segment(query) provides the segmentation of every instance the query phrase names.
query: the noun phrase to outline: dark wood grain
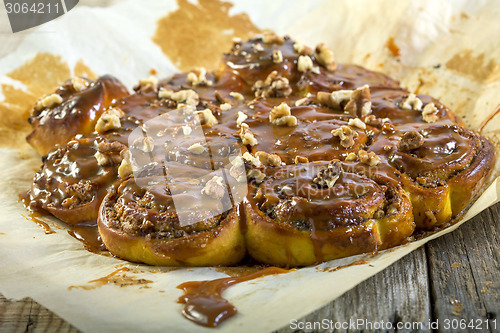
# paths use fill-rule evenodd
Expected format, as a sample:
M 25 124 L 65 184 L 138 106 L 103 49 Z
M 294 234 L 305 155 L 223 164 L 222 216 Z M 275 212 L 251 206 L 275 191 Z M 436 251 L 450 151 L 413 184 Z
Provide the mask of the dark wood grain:
M 390 322 L 396 326 L 397 322 L 413 322 L 426 324 L 430 321 L 438 321 L 440 325 L 439 331 L 458 331 L 444 329 L 443 324 L 446 319 L 483 319 L 497 319 L 497 328 L 482 329 L 482 332 L 499 332 L 498 322 L 500 301 L 500 204 L 483 212 L 453 232 L 433 241 L 403 258 L 378 274 L 367 280 L 328 305 L 298 320 L 302 322 L 312 322 L 327 319 L 342 322 L 360 318 L 373 322 Z M 0 332 L 79 332 L 75 328 L 47 309 L 28 298 L 18 301 L 10 301 L 0 295 Z M 397 332 L 428 332 L 427 327 L 419 328 L 415 325 L 413 329 L 402 329 Z M 294 330 L 287 326 L 277 331 L 277 333 L 286 333 L 312 330 Z M 348 329 L 335 332 L 356 332 Z M 471 328 L 459 331 L 474 331 Z M 334 332 L 329 329 L 319 332 Z

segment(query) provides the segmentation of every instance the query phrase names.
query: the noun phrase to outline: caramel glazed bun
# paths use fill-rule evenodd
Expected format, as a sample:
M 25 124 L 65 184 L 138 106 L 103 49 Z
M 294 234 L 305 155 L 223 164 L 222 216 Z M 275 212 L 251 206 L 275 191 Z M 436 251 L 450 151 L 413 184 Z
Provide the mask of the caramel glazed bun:
M 153 78 L 142 80 L 130 95 L 116 79 L 106 76 L 94 81 L 76 77 L 36 103 L 30 119 L 33 129 L 27 140 L 45 156 L 29 193 L 30 209 L 50 213 L 70 224 L 97 223 L 102 241 L 113 255 L 127 260 L 155 265 L 191 265 L 196 266 L 237 264 L 246 254 L 265 264 L 284 266 L 303 266 L 343 257 L 390 248 L 405 243 L 416 231 L 433 230 L 448 225 L 463 212 L 478 193 L 494 164 L 494 150 L 490 141 L 464 128 L 460 119 L 436 99 L 407 92 L 394 79 L 358 66 L 336 64 L 332 51 L 322 43 L 314 49 L 267 31 L 262 36 L 245 42 L 236 39 L 230 52 L 224 55 L 219 69 L 209 73 L 201 68 L 160 81 Z

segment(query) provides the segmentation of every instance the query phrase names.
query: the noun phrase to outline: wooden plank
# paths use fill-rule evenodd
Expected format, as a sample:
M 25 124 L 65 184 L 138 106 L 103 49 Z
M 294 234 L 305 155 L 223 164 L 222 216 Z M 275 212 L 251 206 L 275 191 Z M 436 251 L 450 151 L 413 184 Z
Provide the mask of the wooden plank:
M 25 298 L 18 301 L 12 301 L 7 299 L 2 295 L 0 293 L 0 332 L 13 332 L 17 333 L 28 332 L 51 332 L 76 333 L 80 331 L 46 308 L 29 298 Z
M 431 242 L 427 245 L 431 294 L 431 299 L 433 303 L 433 320 L 438 319 L 440 323 L 439 331 L 447 331 L 445 325 L 447 320 L 459 323 L 457 320 L 465 319 L 467 323 L 471 320 L 483 321 L 482 327 L 483 331 L 496 331 L 492 329 L 485 330 L 485 320 L 497 318 L 500 307 L 500 223 L 500 205 L 496 205 L 469 221 L 454 232 L 446 235 L 437 240 Z M 497 319 L 497 331 L 500 330 Z M 469 327 L 467 330 L 472 331 Z
M 359 285 L 328 305 L 298 320 L 302 323 L 311 322 L 320 322 L 324 319 L 330 319 L 334 322 L 344 323 L 351 320 L 364 319 L 368 322 L 391 322 L 395 328 L 398 322 L 418 322 L 427 323 L 430 318 L 430 302 L 428 292 L 428 286 L 427 263 L 424 249 L 420 248 Z M 290 327 L 284 327 L 276 333 L 289 333 L 298 331 Z M 347 332 L 359 332 L 359 329 L 336 330 L 334 331 Z M 420 330 L 402 329 L 397 332 L 414 332 Z M 333 332 L 329 328 L 320 332 Z M 374 331 L 369 329 L 365 331 Z

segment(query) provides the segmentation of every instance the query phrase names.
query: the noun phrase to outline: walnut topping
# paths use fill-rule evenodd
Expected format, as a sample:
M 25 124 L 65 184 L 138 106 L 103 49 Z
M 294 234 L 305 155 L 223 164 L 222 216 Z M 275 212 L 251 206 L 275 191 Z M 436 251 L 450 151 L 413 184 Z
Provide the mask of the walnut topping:
M 300 99 L 295 102 L 295 106 L 307 105 L 312 101 L 307 97 L 303 97 L 305 98 Z
M 215 176 L 207 182 L 201 192 L 203 194 L 219 200 L 223 198 L 226 193 L 226 186 L 222 177 L 218 176 Z
M 379 164 L 380 164 L 381 161 L 379 157 L 373 152 L 367 152 L 364 150 L 360 150 L 359 152 L 358 150 L 358 155 L 360 162 L 371 166 L 375 166 Z
M 350 127 L 346 126 L 340 126 L 342 127 L 332 130 L 331 132 L 334 137 L 339 137 L 341 146 L 345 148 L 349 148 L 353 146 L 355 142 L 355 138 L 359 135 L 357 133 L 353 131 Z
M 251 90 L 255 93 L 255 97 L 285 97 L 291 94 L 292 89 L 287 78 L 279 76 L 277 71 L 273 71 L 266 77 L 265 81 L 260 80 L 256 81 Z
M 247 177 L 252 178 L 256 181 L 257 184 L 260 184 L 264 180 L 266 176 L 264 173 L 257 169 L 251 169 L 247 171 Z
M 109 143 L 110 142 L 102 142 L 97 145 L 98 150 L 94 155 L 98 163 L 98 165 L 103 166 L 118 164 L 122 161 L 121 152 L 126 149 L 126 146 L 117 141 Z
M 154 140 L 150 137 L 149 136 L 145 137 L 137 138 L 133 143 L 133 148 L 139 149 L 140 150 L 146 153 L 151 152 L 154 150 Z
M 386 123 L 390 123 L 390 119 L 388 118 L 378 118 L 374 115 L 369 115 L 364 118 L 364 122 L 368 125 L 375 127 L 380 128 Z
M 343 111 L 353 116 L 359 116 L 364 117 L 371 113 L 371 105 L 370 90 L 368 85 L 364 85 L 363 87 L 358 88 L 353 91 L 348 103 L 347 103 Z
M 337 65 L 334 59 L 334 54 L 324 43 L 320 43 L 322 44 L 317 45 L 315 51 L 315 56 L 318 63 L 322 65 L 330 71 L 334 71 L 337 67 Z
M 199 143 L 194 143 L 196 144 L 192 144 L 189 148 L 188 146 L 187 150 L 196 155 L 198 155 L 203 154 L 206 150 L 206 148 L 202 145 Z
M 186 125 L 184 126 L 182 126 L 183 135 L 185 136 L 189 136 L 192 132 L 192 128 L 190 126 Z
M 63 102 L 63 98 L 59 95 L 54 93 L 54 94 L 47 95 L 43 97 L 36 103 L 34 108 L 38 111 L 40 111 L 45 108 L 50 108 L 57 105 L 61 104 Z
M 189 89 L 185 90 L 181 90 L 177 92 L 170 90 L 162 88 L 161 87 L 157 97 L 161 98 L 167 98 L 172 100 L 178 103 L 184 103 L 188 105 L 194 106 L 198 105 L 199 101 L 199 97 L 197 93 L 193 90 Z
M 297 155 L 294 160 L 295 164 L 304 163 L 309 163 L 309 162 L 308 158 Z
M 235 92 L 231 92 L 228 94 L 236 100 L 239 101 L 244 101 L 244 97 L 241 93 Z
M 349 119 L 348 125 L 352 127 L 356 127 L 360 129 L 365 130 L 366 129 L 366 125 L 362 120 L 358 118 L 353 118 L 355 119 Z
M 298 57 L 297 67 L 298 65 L 298 71 L 302 72 L 306 72 L 313 69 L 313 62 L 311 58 L 308 56 L 306 55 L 302 56 L 302 55 Z
M 212 86 L 213 82 L 212 81 L 207 79 L 206 76 L 206 69 L 203 67 L 198 67 L 192 72 L 188 73 L 187 78 L 188 83 L 189 83 L 194 86 Z
M 319 171 L 317 175 L 313 180 L 313 182 L 321 187 L 325 188 L 332 188 L 341 175 L 343 171 L 342 166 L 339 160 L 332 160 L 329 164 L 327 168 Z
M 224 103 L 219 106 L 222 111 L 226 111 L 230 109 L 231 109 L 232 105 L 231 107 L 231 104 L 227 103 Z
M 261 164 L 260 159 L 254 156 L 248 152 L 245 152 L 242 157 L 244 160 L 248 162 L 255 167 L 259 168 L 262 167 L 262 162 Z
M 246 145 L 254 146 L 258 144 L 258 142 L 254 135 L 250 130 L 248 124 L 244 123 L 241 123 L 239 132 L 238 133 L 241 139 L 243 144 Z
M 279 50 L 274 50 L 272 55 L 272 59 L 274 63 L 279 63 L 283 62 L 283 56 L 281 51 Z
M 66 188 L 66 192 L 70 197 L 65 198 L 61 204 L 62 207 L 71 209 L 74 208 L 80 204 L 87 203 L 93 200 L 94 196 L 94 188 L 93 184 L 89 181 L 80 182 L 69 185 Z
M 298 122 L 296 117 L 291 115 L 290 107 L 284 102 L 278 106 L 274 107 L 271 111 L 269 117 L 270 122 L 275 125 L 280 126 L 288 126 L 290 127 L 297 126 Z
M 356 153 L 351 152 L 346 156 L 345 161 L 353 161 L 357 160 L 358 156 L 357 157 Z
M 218 122 L 217 120 L 210 109 L 207 108 L 207 109 L 201 111 L 197 111 L 198 117 L 199 115 L 199 120 L 201 125 L 207 125 L 214 126 L 218 124 Z
M 124 112 L 120 109 L 115 107 L 106 111 L 101 115 L 96 124 L 95 129 L 98 133 L 103 133 L 110 130 L 119 129 L 121 126 L 120 118 L 124 116 Z
M 76 92 L 79 92 L 84 90 L 88 88 L 89 84 L 90 83 L 86 80 L 80 77 L 74 77 L 71 79 L 72 85 L 73 87 Z
M 276 154 L 271 154 L 261 151 L 255 152 L 255 156 L 260 160 L 263 165 L 268 166 L 280 166 L 282 162 L 281 158 Z
M 259 52 L 264 51 L 264 49 L 262 45 L 263 44 L 257 43 L 253 43 L 252 46 L 254 50 L 254 52 Z
M 400 151 L 409 151 L 415 149 L 416 149 L 422 146 L 424 142 L 424 138 L 419 132 L 412 130 L 404 133 L 404 134 L 399 140 L 397 145 L 397 149 Z
M 236 181 L 241 183 L 246 182 L 246 172 L 243 158 L 240 156 L 236 156 L 238 157 L 233 158 L 230 162 L 232 165 L 229 171 L 229 173 Z
M 294 50 L 297 52 L 301 55 L 312 55 L 312 49 L 300 42 L 296 41 L 293 45 Z
M 237 127 L 240 127 L 241 125 L 248 117 L 244 112 L 240 111 L 238 111 L 237 115 L 236 124 L 237 122 Z
M 439 112 L 434 103 L 429 103 L 423 108 L 422 113 L 423 120 L 428 123 L 432 123 L 436 122 L 439 118 L 438 114 Z
M 405 100 L 403 100 L 400 106 L 402 109 L 407 110 L 411 110 L 420 111 L 422 107 L 423 103 L 422 102 L 415 94 L 412 93 L 407 96 Z
M 125 178 L 133 173 L 132 156 L 129 149 L 125 149 L 120 152 L 120 155 L 122 159 L 121 163 L 118 169 L 118 173 L 121 178 Z
M 155 91 L 157 90 L 158 80 L 156 77 L 152 76 L 151 77 L 139 80 L 139 84 L 137 88 L 144 91 L 144 90 L 151 89 Z
M 337 90 L 339 91 L 334 91 L 330 93 L 324 92 L 317 92 L 317 98 L 318 102 L 322 105 L 337 109 L 342 108 L 342 104 L 347 103 L 350 99 L 353 92 L 352 90 Z
M 274 32 L 269 30 L 265 30 L 262 34 L 262 41 L 267 44 L 272 43 L 282 44 L 284 41 L 284 39 L 280 36 L 279 36 Z

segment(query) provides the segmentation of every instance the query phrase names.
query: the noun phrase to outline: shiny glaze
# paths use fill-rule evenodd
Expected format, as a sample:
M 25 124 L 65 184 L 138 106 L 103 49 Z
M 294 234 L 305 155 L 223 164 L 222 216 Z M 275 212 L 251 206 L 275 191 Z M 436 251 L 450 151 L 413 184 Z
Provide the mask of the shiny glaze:
M 178 299 L 178 303 L 184 304 L 183 314 L 186 318 L 199 325 L 210 327 L 216 327 L 229 318 L 233 316 L 237 313 L 237 309 L 222 296 L 223 291 L 236 284 L 269 275 L 274 275 L 288 272 L 288 270 L 274 267 L 269 267 L 247 275 L 217 279 L 209 281 L 196 281 L 186 282 L 176 287 L 183 290 L 184 294 Z

